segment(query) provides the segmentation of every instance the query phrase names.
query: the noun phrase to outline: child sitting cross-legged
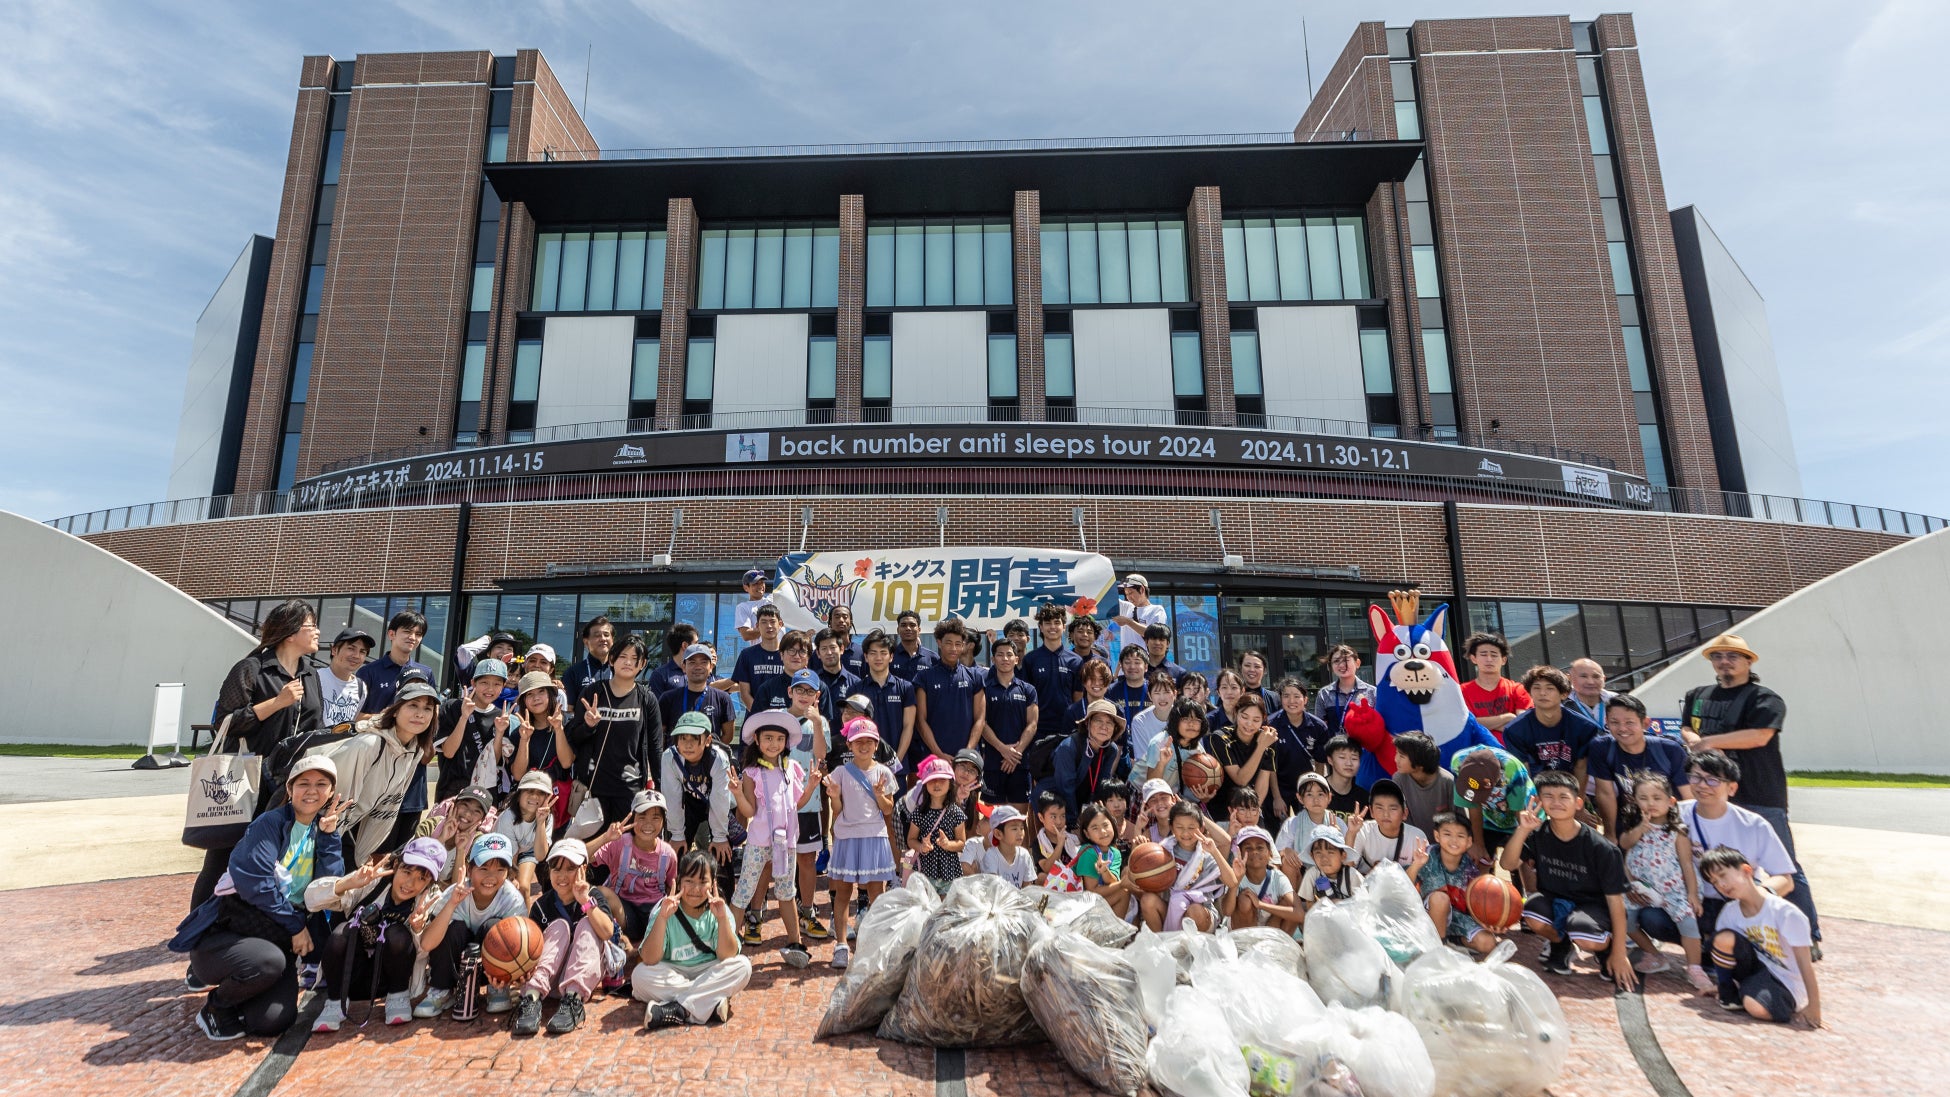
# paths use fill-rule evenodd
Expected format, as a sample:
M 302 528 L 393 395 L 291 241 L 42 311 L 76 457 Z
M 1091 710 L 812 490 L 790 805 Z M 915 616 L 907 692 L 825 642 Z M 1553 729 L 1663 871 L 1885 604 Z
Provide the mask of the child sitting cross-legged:
M 1230 916 L 1233 926 L 1240 927 L 1271 925 L 1289 933 L 1297 932 L 1302 922 L 1301 906 L 1294 900 L 1294 889 L 1287 876 L 1272 865 L 1273 837 L 1257 825 L 1242 828 L 1234 840 L 1234 868 L 1239 878 Z
M 546 864 L 549 888 L 530 906 L 529 917 L 544 928 L 541 954 L 516 1003 L 512 1032 L 516 1036 L 535 1035 L 541 1028 L 542 1000 L 555 993 L 560 1003 L 548 1022 L 549 1033 L 559 1035 L 574 1031 L 584 1019 L 585 1004 L 600 985 L 605 974 L 605 942 L 614 943 L 619 935 L 619 915 L 608 896 L 590 885 L 586 872 L 590 857 L 583 841 L 565 838 L 551 846 Z
M 1623 851 L 1629 881 L 1625 898 L 1629 931 L 1642 950 L 1635 970 L 1645 974 L 1665 973 L 1671 966 L 1643 925 L 1661 914 L 1676 929 L 1687 960 L 1687 977 L 1696 990 L 1707 992 L 1715 984 L 1701 967 L 1702 945 L 1698 916 L 1703 909 L 1694 866 L 1694 848 L 1680 814 L 1670 779 L 1662 773 L 1649 771 L 1631 775 L 1633 796 L 1618 806 L 1618 845 Z
M 1480 955 L 1489 955 L 1499 939 L 1474 918 L 1467 906 L 1467 890 L 1479 873 L 1478 862 L 1469 854 L 1473 839 L 1469 822 L 1452 812 L 1444 811 L 1434 815 L 1435 848 L 1421 848 L 1407 869 L 1416 885 L 1438 934 L 1444 942 L 1464 945 Z
M 649 1003 L 644 1020 L 647 1027 L 727 1021 L 731 1018 L 731 997 L 750 983 L 752 963 L 740 954 L 740 942 L 734 930 L 737 918 L 716 889 L 716 867 L 711 854 L 693 849 L 680 861 L 676 895 L 662 900 L 640 951 L 643 960 L 632 975 L 634 997 Z
M 1203 813 L 1197 808 L 1182 801 L 1172 806 L 1169 817 L 1171 836 L 1160 845 L 1173 856 L 1177 873 L 1168 894 L 1145 892 L 1139 896 L 1141 914 L 1146 925 L 1155 932 L 1177 930 L 1187 921 L 1201 931 L 1211 931 L 1217 923 L 1221 908 L 1229 903 L 1231 890 L 1238 880 L 1231 863 L 1219 855 L 1218 845 L 1205 830 Z

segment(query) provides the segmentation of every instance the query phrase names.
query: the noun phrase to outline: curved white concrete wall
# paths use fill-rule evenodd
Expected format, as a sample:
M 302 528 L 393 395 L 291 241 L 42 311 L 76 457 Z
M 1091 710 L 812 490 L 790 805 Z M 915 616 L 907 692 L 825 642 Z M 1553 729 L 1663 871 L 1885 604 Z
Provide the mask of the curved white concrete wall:
M 1941 531 L 1901 544 L 1810 585 L 1740 623 L 1736 630 L 1761 657 L 1755 668 L 1764 683 L 1784 695 L 1789 712 L 1781 743 L 1787 767 L 1802 770 L 1848 769 L 1887 772 L 1950 773 L 1950 727 L 1944 717 L 1942 654 L 1934 639 L 1950 614 L 1950 531 Z M 1653 716 L 1678 717 L 1685 691 L 1713 680 L 1707 660 L 1693 654 L 1675 663 L 1636 689 Z
M 181 724 L 186 742 L 189 724 L 207 722 L 225 674 L 254 645 L 254 638 L 175 587 L 103 549 L 20 515 L 0 512 L 0 601 L 0 693 L 33 702 L 0 709 L 0 741 L 114 744 L 147 743 L 157 682 L 185 683 Z

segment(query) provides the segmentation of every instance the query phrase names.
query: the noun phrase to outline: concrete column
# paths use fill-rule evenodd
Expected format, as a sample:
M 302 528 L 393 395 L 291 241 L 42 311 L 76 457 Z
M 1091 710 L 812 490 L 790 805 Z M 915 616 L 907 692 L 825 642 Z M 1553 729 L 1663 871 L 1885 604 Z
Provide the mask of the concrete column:
M 655 426 L 658 430 L 676 429 L 681 424 L 688 332 L 688 312 L 694 306 L 699 225 L 693 201 L 688 198 L 673 198 L 668 201 L 665 282 L 661 317 L 659 365 Z
M 1187 215 L 1191 291 L 1198 304 L 1207 416 L 1210 425 L 1229 426 L 1235 424 L 1235 404 L 1230 349 L 1230 328 L 1222 231 L 1220 189 L 1215 186 L 1196 187 Z

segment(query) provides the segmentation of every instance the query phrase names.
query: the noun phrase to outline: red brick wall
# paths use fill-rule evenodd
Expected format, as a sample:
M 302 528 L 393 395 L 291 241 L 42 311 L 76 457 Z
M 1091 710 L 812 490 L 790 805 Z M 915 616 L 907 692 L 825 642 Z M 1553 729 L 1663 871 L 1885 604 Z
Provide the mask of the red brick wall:
M 1076 545 L 1073 508 L 1084 507 L 1089 548 L 1120 561 L 1182 560 L 1216 565 L 1222 551 L 1204 511 L 1220 509 L 1228 547 L 1256 567 L 1358 566 L 1367 580 L 1417 582 L 1433 596 L 1453 595 L 1440 503 L 1072 497 L 817 497 L 809 498 L 602 500 L 555 504 L 476 505 L 472 515 L 465 588 L 488 591 L 501 578 L 539 578 L 549 563 L 630 563 L 664 551 L 675 505 L 686 512 L 674 552 L 679 560 L 765 560 L 799 546 L 801 506 L 813 506 L 810 549 L 919 547 L 937 543 L 936 507 L 948 507 L 950 544 Z M 1471 596 L 1640 601 L 1761 606 L 1904 540 L 1895 535 L 1724 518 L 1467 504 L 1458 511 Z M 451 506 L 233 520 L 96 534 L 86 538 L 202 598 L 447 589 L 456 514 Z
M 860 421 L 863 377 L 863 326 L 866 227 L 863 195 L 841 195 L 839 214 L 839 259 L 837 292 L 835 405 L 837 420 L 844 422 Z
M 1014 267 L 1014 298 L 1016 311 L 1019 407 L 1023 420 L 1038 421 L 1045 419 L 1047 390 L 1045 369 L 1040 237 L 1040 191 L 1028 190 L 1015 192 L 1012 226 L 1012 256 Z
M 1196 187 L 1186 214 L 1191 291 L 1198 306 L 1207 421 L 1215 426 L 1234 424 L 1236 407 L 1230 353 L 1230 321 L 1222 226 L 1221 190 L 1215 186 Z
M 1396 137 L 1389 80 L 1385 24 L 1378 22 L 1359 23 L 1346 46 L 1326 75 L 1294 132 L 1297 140 L 1333 139 L 1332 135 L 1350 130 L 1370 132 L 1377 141 Z
M 668 201 L 666 224 L 667 236 L 664 295 L 661 315 L 659 369 L 655 425 L 656 429 L 674 429 L 681 421 L 684 380 L 687 351 L 688 312 L 695 304 L 696 265 L 699 239 L 699 219 L 690 198 L 673 198 Z
M 598 147 L 570 97 L 564 90 L 539 51 L 525 48 L 516 53 L 515 86 L 510 122 L 509 159 L 514 160 L 542 160 L 545 154 L 554 159 L 592 159 L 598 156 Z

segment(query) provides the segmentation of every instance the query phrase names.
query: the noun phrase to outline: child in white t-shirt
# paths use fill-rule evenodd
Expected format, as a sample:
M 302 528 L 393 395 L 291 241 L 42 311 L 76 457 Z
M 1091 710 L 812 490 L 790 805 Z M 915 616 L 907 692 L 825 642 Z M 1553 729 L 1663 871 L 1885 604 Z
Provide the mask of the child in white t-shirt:
M 1758 888 L 1746 856 L 1737 849 L 1720 846 L 1700 858 L 1700 872 L 1728 901 L 1719 914 L 1711 952 L 1719 973 L 1718 998 L 1723 1008 L 1767 1021 L 1788 1022 L 1798 1013 L 1813 1027 L 1821 1027 L 1819 989 L 1812 959 L 1812 941 L 1808 917 L 1786 900 Z
M 1343 817 L 1328 810 L 1331 788 L 1323 775 L 1312 772 L 1301 774 L 1297 784 L 1297 794 L 1301 802 L 1301 809 L 1284 822 L 1274 843 L 1282 871 L 1294 887 L 1298 888 L 1302 877 L 1313 864 L 1310 851 L 1314 832 L 1319 826 L 1344 827 Z
M 1009 805 L 1001 805 L 995 808 L 990 818 L 990 837 L 981 852 L 977 869 L 979 873 L 997 875 L 1018 888 L 1033 883 L 1037 875 L 1035 859 L 1024 845 L 1027 823 L 1021 812 Z
M 1302 910 L 1292 899 L 1294 887 L 1283 873 L 1272 866 L 1273 837 L 1259 826 L 1247 826 L 1240 831 L 1233 843 L 1234 866 L 1239 878 L 1230 917 L 1234 926 L 1272 925 L 1289 933 L 1297 931 L 1302 923 Z
M 1406 803 L 1400 787 L 1392 779 L 1379 779 L 1370 788 L 1371 804 L 1365 809 L 1358 808 L 1348 817 L 1347 839 L 1353 849 L 1356 870 L 1366 875 L 1384 861 L 1392 860 L 1405 869 L 1429 844 L 1427 834 L 1406 822 Z
M 1339 830 L 1331 825 L 1316 828 L 1309 846 L 1312 863 L 1296 889 L 1301 904 L 1308 912 L 1323 898 L 1338 902 L 1353 898 L 1364 886 L 1364 876 L 1348 862 L 1352 851 L 1345 842 Z

